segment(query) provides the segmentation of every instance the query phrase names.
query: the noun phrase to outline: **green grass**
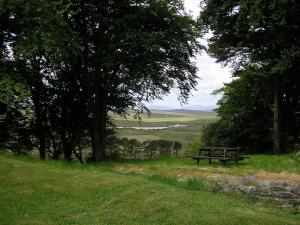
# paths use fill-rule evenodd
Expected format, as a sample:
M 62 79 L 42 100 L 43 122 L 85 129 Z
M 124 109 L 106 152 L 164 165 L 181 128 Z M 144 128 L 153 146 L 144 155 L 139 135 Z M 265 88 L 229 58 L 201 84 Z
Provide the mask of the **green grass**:
M 190 158 L 159 158 L 147 161 L 125 161 L 121 164 L 113 164 L 116 170 L 117 168 L 122 167 L 124 171 L 127 170 L 133 171 L 141 169 L 147 174 L 158 174 L 175 177 L 181 176 L 184 177 L 196 177 L 214 174 L 223 174 L 240 176 L 253 175 L 263 172 L 272 174 L 270 173 L 283 173 L 283 174 L 299 176 L 300 180 L 300 159 L 293 154 L 289 154 L 277 156 L 271 155 L 250 155 L 250 159 L 242 160 L 238 165 L 231 163 L 224 167 L 214 160 L 212 164 L 208 164 L 208 160 L 201 161 L 199 167 L 196 162 Z
M 243 170 L 255 171 L 260 170 L 277 173 L 282 172 L 290 172 L 300 174 L 300 158 L 298 158 L 293 154 L 286 154 L 284 155 L 277 156 L 273 155 L 254 155 L 248 160 L 244 162 L 243 166 Z
M 147 176 L 116 172 L 115 167 L 120 166 L 133 165 L 141 167 L 146 166 L 155 167 L 159 165 L 169 168 L 176 166 L 195 167 L 188 160 L 181 161 L 172 159 L 160 160 L 154 160 L 147 162 L 132 162 L 106 163 L 99 165 L 82 165 L 48 161 L 43 162 L 26 158 L 19 158 L 0 154 L 0 225 L 21 225 L 80 224 L 88 225 L 93 224 L 176 224 L 235 225 L 277 225 L 299 224 L 300 215 L 295 215 L 290 212 L 255 203 L 245 199 L 238 199 L 220 194 L 216 194 L 203 189 L 201 180 L 197 179 L 191 180 L 185 186 L 181 186 L 171 177 L 156 175 Z

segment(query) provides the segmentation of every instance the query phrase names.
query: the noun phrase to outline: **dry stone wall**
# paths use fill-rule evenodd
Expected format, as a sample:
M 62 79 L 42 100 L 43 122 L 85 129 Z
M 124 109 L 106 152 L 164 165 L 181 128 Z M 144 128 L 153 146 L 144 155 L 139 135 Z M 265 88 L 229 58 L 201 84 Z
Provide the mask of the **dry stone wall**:
M 255 199 L 260 200 L 269 201 L 277 203 L 283 206 L 287 206 L 298 207 L 300 206 L 300 183 L 284 181 L 276 180 L 262 180 L 258 179 L 254 176 L 239 177 L 235 176 L 228 176 L 214 175 L 209 178 L 216 180 L 223 192 L 236 192 L 249 195 Z

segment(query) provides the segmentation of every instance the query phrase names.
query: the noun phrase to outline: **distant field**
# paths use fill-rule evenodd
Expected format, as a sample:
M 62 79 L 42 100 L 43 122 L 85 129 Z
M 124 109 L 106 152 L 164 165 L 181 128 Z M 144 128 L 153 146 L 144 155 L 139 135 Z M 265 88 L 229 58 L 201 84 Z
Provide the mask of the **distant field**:
M 141 142 L 152 140 L 156 140 L 163 139 L 173 141 L 180 141 L 183 145 L 183 149 L 187 148 L 188 143 L 195 139 L 200 137 L 202 130 L 204 126 L 217 120 L 218 118 L 215 112 L 191 111 L 175 111 L 177 112 L 169 111 L 158 111 L 154 110 L 150 115 L 150 117 L 146 114 L 140 115 L 141 121 L 134 118 L 134 113 L 130 112 L 126 119 L 115 115 L 111 115 L 112 118 L 117 127 L 127 127 L 129 128 L 117 129 L 120 138 L 126 137 L 130 139 L 136 139 Z M 165 129 L 157 130 L 143 130 L 133 129 L 129 127 L 167 127 L 171 125 L 175 125 L 177 124 L 184 125 L 184 127 L 173 127 Z
M 136 139 L 141 142 L 152 140 L 157 140 L 162 139 L 172 141 L 178 141 L 182 143 L 183 144 L 183 148 L 185 148 L 189 142 L 194 140 L 195 139 L 200 137 L 201 133 L 202 127 L 184 127 L 180 128 L 171 128 L 160 130 L 147 130 L 125 129 L 118 129 L 119 136 L 122 138 L 122 137 L 126 137 L 130 139 Z
M 189 123 L 191 124 L 196 121 L 199 121 L 195 123 L 197 124 L 202 121 L 203 122 L 212 121 L 216 120 L 217 116 L 215 112 L 190 111 L 175 112 L 169 111 L 160 111 L 154 110 L 149 114 L 146 113 L 139 115 L 141 120 L 140 120 L 136 118 L 134 113 L 133 112 L 129 112 L 128 116 L 125 118 L 112 114 L 111 116 L 117 125 L 120 125 L 125 124 L 129 126 L 134 126 L 139 125 L 144 126 L 148 126 L 160 124 L 162 125 L 171 124 L 182 123 L 184 124 Z

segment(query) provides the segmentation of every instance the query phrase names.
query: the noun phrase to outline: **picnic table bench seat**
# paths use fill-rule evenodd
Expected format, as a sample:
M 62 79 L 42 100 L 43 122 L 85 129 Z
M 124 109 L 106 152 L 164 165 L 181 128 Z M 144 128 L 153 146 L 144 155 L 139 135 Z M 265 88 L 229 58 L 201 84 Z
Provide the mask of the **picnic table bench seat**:
M 245 156 L 240 154 L 240 148 L 217 147 L 216 147 L 203 147 L 199 148 L 199 154 L 191 157 L 193 158 L 191 159 L 197 160 L 197 163 L 199 166 L 200 160 L 209 160 L 209 164 L 210 162 L 211 164 L 212 160 L 217 160 L 224 165 L 228 162 L 233 161 L 237 163 L 240 161 L 251 157 Z

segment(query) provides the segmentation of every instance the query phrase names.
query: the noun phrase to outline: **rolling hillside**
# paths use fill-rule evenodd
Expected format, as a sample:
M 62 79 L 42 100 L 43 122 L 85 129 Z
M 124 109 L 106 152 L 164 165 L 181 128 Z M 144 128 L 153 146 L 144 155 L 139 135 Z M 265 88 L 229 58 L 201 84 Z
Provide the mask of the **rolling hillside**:
M 184 154 L 186 147 L 187 149 L 188 144 L 201 136 L 202 129 L 209 124 L 217 120 L 218 118 L 215 112 L 208 112 L 192 110 L 171 110 L 163 111 L 153 110 L 150 115 L 144 114 L 140 115 L 142 121 L 140 121 L 134 117 L 134 112 L 128 112 L 128 116 L 125 118 L 111 114 L 112 119 L 116 126 L 123 129 L 117 129 L 118 135 L 121 138 L 125 137 L 131 139 L 136 139 L 141 142 L 162 139 L 172 141 L 178 141 L 183 144 L 183 149 L 181 153 Z M 155 129 L 156 128 L 164 128 L 162 129 Z M 153 129 L 148 129 L 152 127 Z

